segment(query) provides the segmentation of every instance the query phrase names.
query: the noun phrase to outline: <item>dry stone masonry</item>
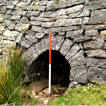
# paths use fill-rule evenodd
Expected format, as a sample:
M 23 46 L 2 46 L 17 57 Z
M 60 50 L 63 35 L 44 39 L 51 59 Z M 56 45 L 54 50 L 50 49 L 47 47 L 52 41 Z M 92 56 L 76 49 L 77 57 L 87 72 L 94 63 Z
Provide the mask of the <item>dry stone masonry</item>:
M 51 32 L 53 36 L 52 39 L 53 43 L 52 44 L 52 50 L 56 50 L 60 52 L 61 54 L 65 56 L 65 57 L 69 63 L 71 68 L 70 73 L 70 81 L 76 81 L 76 82 L 84 84 L 88 82 L 88 81 L 93 82 L 99 82 L 104 83 L 106 80 L 106 24 L 106 0 L 59 0 L 59 4 L 56 4 L 55 0 L 0 0 L 0 57 L 1 59 L 6 52 L 6 47 L 18 45 L 23 48 L 27 61 L 28 65 L 29 65 L 42 53 L 48 49 L 49 40 L 48 35 Z

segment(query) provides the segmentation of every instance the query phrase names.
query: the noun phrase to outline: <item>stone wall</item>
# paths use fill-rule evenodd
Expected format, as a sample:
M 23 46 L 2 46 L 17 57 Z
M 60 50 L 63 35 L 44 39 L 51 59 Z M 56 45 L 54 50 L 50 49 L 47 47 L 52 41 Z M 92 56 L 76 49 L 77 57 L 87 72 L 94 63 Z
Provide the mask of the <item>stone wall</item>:
M 60 0 L 58 4 L 53 0 L 0 0 L 0 57 L 2 57 L 6 52 L 6 47 L 10 46 L 19 45 L 24 49 L 28 65 L 29 65 L 43 52 L 48 49 L 48 39 L 49 41 L 48 34 L 51 32 L 53 36 L 52 39 L 53 43 L 52 44 L 52 49 L 60 51 L 61 54 L 63 54 L 70 64 L 71 68 L 70 73 L 70 81 L 76 81 L 79 83 L 86 83 L 89 81 L 93 82 L 97 81 L 102 83 L 106 81 L 106 42 L 105 44 L 106 38 L 106 4 L 106 0 Z

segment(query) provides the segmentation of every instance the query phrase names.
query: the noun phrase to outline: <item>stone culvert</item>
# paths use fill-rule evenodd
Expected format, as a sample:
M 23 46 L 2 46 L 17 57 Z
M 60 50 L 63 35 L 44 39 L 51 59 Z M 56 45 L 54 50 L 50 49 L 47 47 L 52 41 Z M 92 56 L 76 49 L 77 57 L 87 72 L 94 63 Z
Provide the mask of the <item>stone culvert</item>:
M 5 53 L 5 49 L 8 45 L 11 46 L 18 45 L 23 48 L 24 52 L 26 56 L 28 66 L 31 66 L 31 62 L 32 64 L 37 58 L 40 55 L 44 52 L 48 50 L 49 36 L 47 35 L 51 32 L 53 36 L 52 37 L 52 50 L 54 51 L 58 51 L 68 62 L 70 66 L 70 81 L 75 81 L 79 83 L 83 83 L 84 84 L 88 82 L 88 81 L 93 82 L 97 81 L 98 82 L 102 82 L 102 83 L 106 81 L 106 42 L 105 44 L 106 36 L 106 27 L 105 23 L 106 19 L 106 0 L 60 0 L 58 4 L 56 4 L 54 0 L 7 0 L 9 1 L 4 0 L 0 0 L 0 55 L 1 59 Z

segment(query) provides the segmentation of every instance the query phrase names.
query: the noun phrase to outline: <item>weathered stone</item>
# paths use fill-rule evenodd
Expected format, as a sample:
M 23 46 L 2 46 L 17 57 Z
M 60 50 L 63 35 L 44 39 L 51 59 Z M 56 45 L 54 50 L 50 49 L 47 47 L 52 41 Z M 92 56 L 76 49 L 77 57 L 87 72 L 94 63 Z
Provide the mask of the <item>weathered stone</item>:
M 82 5 L 79 5 L 69 8 L 59 10 L 55 13 L 57 14 L 61 16 L 61 15 L 70 14 L 77 12 L 82 10 L 84 6 Z
M 31 10 L 36 11 L 44 11 L 46 7 L 47 6 L 42 6 L 38 5 L 40 6 L 30 6 L 26 9 L 29 11 L 33 11 Z
M 105 80 L 106 75 L 105 70 L 98 68 L 94 67 L 90 67 L 88 70 L 88 76 L 87 74 L 88 79 L 90 82 L 94 82 L 105 83 L 106 79 Z
M 49 1 L 47 2 L 47 6 L 46 10 L 55 10 L 56 9 L 56 5 L 55 1 Z
M 76 31 L 71 31 L 67 32 L 66 37 L 68 38 L 72 37 L 70 38 L 78 38 L 82 36 L 83 32 L 83 30 L 78 30 Z
M 5 25 L 0 24 L 0 34 L 2 34 L 2 32 L 3 32 L 5 27 L 3 26 Z
M 102 59 L 92 58 L 87 58 L 86 61 L 86 65 L 89 66 L 96 67 L 100 67 L 105 68 L 106 66 L 105 67 L 102 65 L 106 64 L 106 59 Z
M 62 31 L 65 32 L 63 31 L 68 31 L 79 30 L 80 28 L 80 26 L 69 26 L 67 27 L 62 27 Z
M 78 38 L 76 38 L 75 37 L 74 42 L 81 43 L 85 43 L 92 40 L 92 38 L 90 37 L 82 36 Z
M 68 20 L 64 19 L 58 20 L 55 22 L 55 26 L 57 27 L 60 26 L 64 26 L 77 25 L 81 25 L 82 23 L 82 19 L 81 18 L 77 18 L 75 19 L 66 19 Z
M 16 43 L 19 43 L 21 39 L 23 34 L 21 33 L 19 33 L 16 37 L 16 41 L 15 39 Z
M 29 21 L 27 17 L 22 17 L 20 21 L 20 22 L 24 24 L 28 23 L 28 21 Z
M 39 21 L 31 21 L 31 25 L 37 26 L 35 25 L 40 26 L 41 24 L 41 22 Z
M 4 20 L 4 25 L 8 27 L 12 25 L 12 24 L 16 24 L 12 21 L 8 20 Z
M 44 34 L 42 33 L 36 33 L 35 36 L 36 38 L 40 39 L 44 37 Z
M 106 20 L 106 16 L 105 18 L 106 14 L 106 9 L 101 9 L 103 10 L 96 10 L 91 12 L 91 14 L 90 23 L 93 24 L 104 23 Z
M 70 73 L 70 80 L 78 83 L 83 84 L 87 83 L 87 76 L 86 72 L 87 74 L 87 70 L 86 66 L 78 66 L 76 67 L 72 67 Z
M 67 39 L 66 39 L 62 45 L 60 51 L 63 55 L 67 55 L 66 54 L 69 50 L 73 43 L 71 40 Z
M 19 23 L 15 26 L 15 28 L 16 30 L 21 31 L 27 31 L 30 27 L 30 23 L 25 24 Z
M 104 2 L 99 1 L 97 2 L 90 2 L 89 4 L 85 5 L 85 8 L 89 10 L 94 10 L 106 8 L 106 3 Z M 98 2 L 99 2 L 99 3 L 98 4 Z
M 85 33 L 86 36 L 95 36 L 99 35 L 99 32 L 96 30 L 86 30 Z
M 40 14 L 40 17 L 45 18 L 50 18 L 54 17 L 55 13 L 56 12 L 44 12 Z
M 69 14 L 69 18 L 75 18 L 82 17 L 86 17 L 90 15 L 90 11 L 88 10 L 84 10 L 80 12 L 79 11 L 75 13 Z
M 34 45 L 36 49 L 37 54 L 40 55 L 42 52 L 42 44 L 43 43 L 39 42 Z
M 17 8 L 20 9 L 24 10 L 28 8 L 26 7 L 30 4 L 30 0 L 28 3 L 28 1 L 26 2 L 20 2 L 17 4 Z
M 75 43 L 66 55 L 65 57 L 68 61 L 69 59 L 70 58 L 76 54 L 80 49 L 80 47 L 76 44 Z
M 54 22 L 42 22 L 41 25 L 42 27 L 49 28 L 54 26 Z
M 13 20 L 20 20 L 21 16 L 19 15 L 14 15 L 10 18 Z
M 43 52 L 49 49 L 49 39 L 47 38 L 43 39 L 42 38 L 41 44 L 42 42 L 42 52 Z
M 32 44 L 33 43 L 28 40 L 24 38 L 22 38 L 19 43 L 23 48 L 27 48 L 31 47 Z
M 0 23 L 3 22 L 3 15 L 0 15 Z
M 26 36 L 25 34 L 25 38 L 30 41 L 34 43 L 36 43 L 38 40 L 35 35 L 31 34 L 27 34 Z
M 84 17 L 83 22 L 81 23 L 86 24 L 90 23 L 89 22 L 89 19 L 91 18 L 88 17 Z
M 5 48 L 8 47 L 15 47 L 16 46 L 16 42 L 7 40 L 3 40 L 3 45 Z
M 85 2 L 85 4 L 89 2 L 89 0 L 84 1 L 86 0 L 68 0 L 68 6 L 71 6 L 79 4 L 84 4 Z
M 60 35 L 65 36 L 65 32 L 59 32 L 58 35 Z
M 85 60 L 84 53 L 82 50 L 80 51 L 71 58 L 70 57 L 69 62 L 71 66 L 71 67 L 76 66 L 80 66 L 85 64 Z
M 61 28 L 49 28 L 51 29 L 46 29 L 44 33 L 47 34 L 52 33 L 59 32 L 63 29 Z
M 41 5 L 42 6 L 47 4 L 47 0 L 43 1 L 36 1 L 35 3 L 35 1 L 31 3 L 31 5 L 36 6 L 37 5 Z
M 30 16 L 37 16 L 41 13 L 38 11 L 28 11 L 27 15 Z
M 64 37 L 59 36 L 57 37 L 57 41 L 56 48 L 54 49 L 59 50 L 64 41 Z
M 36 32 L 40 32 L 40 33 L 45 31 L 45 29 L 41 27 L 36 26 L 32 26 L 31 30 Z
M 11 15 L 4 15 L 4 19 L 7 20 L 11 20 Z
M 20 33 L 16 31 L 5 30 L 7 31 L 4 31 L 3 36 L 4 34 L 4 39 L 13 40 L 15 40 L 16 36 Z
M 14 12 L 13 10 L 11 14 L 13 15 L 17 15 L 15 16 L 19 15 L 23 15 L 23 16 L 27 14 L 27 11 L 23 11 L 19 10 L 18 11 L 14 10 Z
M 52 50 L 55 50 L 57 42 L 57 36 L 52 36 Z
M 101 58 L 106 58 L 106 54 L 104 50 L 100 49 L 98 50 L 92 50 L 86 51 L 88 57 L 92 57 Z
M 106 29 L 106 25 L 82 25 L 82 27 L 81 25 L 82 29 L 90 30 L 94 29 L 95 30 L 102 30 Z
M 102 35 L 106 36 L 106 30 L 102 31 L 101 30 L 100 35 Z
M 90 49 L 101 49 L 103 45 L 104 42 L 103 39 L 97 39 L 94 41 L 92 41 L 84 43 L 84 49 L 87 49 L 85 50 Z

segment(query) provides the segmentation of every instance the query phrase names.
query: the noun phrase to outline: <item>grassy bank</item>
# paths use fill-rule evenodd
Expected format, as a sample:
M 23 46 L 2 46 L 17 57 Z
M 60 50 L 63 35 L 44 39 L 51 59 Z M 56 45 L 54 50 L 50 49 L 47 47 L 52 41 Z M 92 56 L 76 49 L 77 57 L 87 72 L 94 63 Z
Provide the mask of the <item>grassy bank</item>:
M 92 86 L 89 84 L 87 86 L 83 86 L 73 89 L 69 90 L 69 92 L 66 96 L 66 94 L 62 97 L 56 99 L 54 102 L 50 103 L 52 105 L 106 105 L 106 84 L 100 85 L 101 84 L 96 84 Z

